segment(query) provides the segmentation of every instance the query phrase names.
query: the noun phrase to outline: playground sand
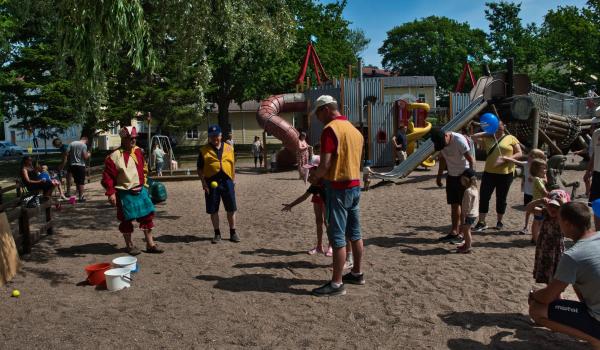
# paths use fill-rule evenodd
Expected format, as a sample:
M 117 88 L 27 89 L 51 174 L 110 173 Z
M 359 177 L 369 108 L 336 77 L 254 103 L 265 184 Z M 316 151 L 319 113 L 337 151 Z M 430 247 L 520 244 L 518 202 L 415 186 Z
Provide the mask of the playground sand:
M 12 283 L 0 289 L 0 349 L 61 348 L 212 348 L 235 349 L 247 348 L 442 349 L 536 349 L 586 349 L 584 345 L 565 336 L 532 327 L 527 315 L 527 294 L 532 284 L 534 248 L 529 242 L 530 237 L 511 234 L 523 224 L 523 212 L 512 208 L 523 201 L 518 182 L 512 186 L 504 230 L 474 234 L 474 253 L 469 255 L 453 254 L 453 245 L 436 242 L 449 228 L 449 209 L 445 202 L 444 190 L 435 186 L 434 171 L 413 173 L 404 184 L 377 187 L 361 197 L 361 216 L 365 247 L 364 270 L 367 282 L 365 286 L 348 285 L 346 297 L 318 298 L 309 295 L 310 291 L 330 278 L 330 258 L 305 254 L 315 241 L 312 207 L 308 201 L 286 213 L 280 213 L 281 206 L 303 193 L 306 187 L 293 172 L 258 175 L 245 168 L 237 177 L 239 245 L 225 240 L 217 245 L 210 244 L 212 231 L 198 181 L 167 183 L 169 202 L 157 207 L 156 239 L 166 251 L 163 255 L 138 255 L 140 269 L 130 289 L 117 292 L 102 291 L 79 283 L 85 280 L 84 265 L 109 261 L 122 254 L 122 239 L 118 233 L 114 209 L 108 207 L 99 184 L 91 184 L 87 203 L 63 209 L 57 216 L 58 233 L 39 242 Z M 21 298 L 9 298 L 12 288 L 21 290 Z M 582 172 L 569 171 L 567 178 L 581 178 Z M 142 233 L 136 230 L 135 240 L 143 248 Z M 565 296 L 575 297 L 570 288 Z

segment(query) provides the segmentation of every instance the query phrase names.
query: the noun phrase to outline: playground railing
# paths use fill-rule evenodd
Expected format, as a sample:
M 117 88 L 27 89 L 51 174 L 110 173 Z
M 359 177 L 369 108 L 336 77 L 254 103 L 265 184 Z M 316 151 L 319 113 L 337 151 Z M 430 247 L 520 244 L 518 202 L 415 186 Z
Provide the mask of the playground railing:
M 9 224 L 18 221 L 17 229 L 13 230 L 13 235 L 16 245 L 23 254 L 29 254 L 33 245 L 45 234 L 49 235 L 53 234 L 52 207 L 52 200 L 43 201 L 38 207 L 32 208 L 27 208 L 22 205 L 22 194 L 24 191 L 20 184 L 0 188 L 0 212 L 6 212 Z M 3 201 L 5 193 L 16 191 L 17 197 L 9 201 Z M 16 236 L 14 232 L 17 232 Z

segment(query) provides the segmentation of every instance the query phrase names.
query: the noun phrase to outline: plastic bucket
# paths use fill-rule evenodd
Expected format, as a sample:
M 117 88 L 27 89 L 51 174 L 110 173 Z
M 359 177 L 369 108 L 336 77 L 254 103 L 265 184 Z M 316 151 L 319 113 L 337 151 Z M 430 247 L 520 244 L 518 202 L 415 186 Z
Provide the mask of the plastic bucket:
M 105 276 L 104 272 L 111 268 L 111 263 L 97 263 L 99 264 L 94 264 L 86 266 L 85 270 L 87 274 L 87 280 L 90 285 L 101 285 L 105 283 Z
M 131 275 L 130 277 L 131 270 L 126 268 L 115 268 L 104 272 L 106 280 L 107 288 L 110 291 L 117 291 L 126 288 L 130 287 L 131 279 Z
M 112 260 L 112 263 L 114 267 L 119 268 L 126 268 L 130 270 L 132 272 L 137 272 L 137 258 L 136 258 L 132 256 L 122 256 L 124 257 L 119 257 Z

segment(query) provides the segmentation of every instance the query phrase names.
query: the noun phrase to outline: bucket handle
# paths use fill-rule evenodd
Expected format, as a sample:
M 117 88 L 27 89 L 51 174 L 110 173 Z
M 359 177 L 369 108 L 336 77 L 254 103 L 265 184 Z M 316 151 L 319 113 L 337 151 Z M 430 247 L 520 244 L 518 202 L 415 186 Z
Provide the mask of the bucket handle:
M 133 279 L 132 278 L 125 275 L 122 275 L 121 278 L 130 283 L 131 283 Z

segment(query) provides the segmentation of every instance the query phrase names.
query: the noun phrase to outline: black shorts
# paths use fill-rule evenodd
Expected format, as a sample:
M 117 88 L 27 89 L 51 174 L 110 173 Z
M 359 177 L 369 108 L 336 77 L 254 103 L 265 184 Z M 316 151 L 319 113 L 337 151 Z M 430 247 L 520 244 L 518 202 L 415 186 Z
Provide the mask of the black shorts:
M 446 180 L 446 190 L 447 204 L 462 204 L 463 195 L 466 188 L 462 185 L 460 180 L 461 176 L 453 176 L 447 175 Z
M 579 330 L 597 339 L 600 339 L 600 321 L 590 315 L 585 304 L 577 301 L 560 299 L 552 302 L 548 308 L 548 318 L 551 320 L 559 323 Z
M 220 179 L 214 181 L 217 182 L 217 187 L 213 188 L 209 186 L 209 192 L 205 194 L 206 212 L 210 214 L 218 213 L 221 200 L 225 208 L 226 212 L 235 212 L 237 209 L 235 194 L 235 185 L 231 179 Z M 209 185 L 213 180 L 207 180 Z
M 73 176 L 74 182 L 77 185 L 83 185 L 85 184 L 86 170 L 85 166 L 71 165 L 70 168 L 70 172 Z
M 600 172 L 593 171 L 592 178 L 590 193 L 589 201 L 592 202 L 595 200 L 600 198 Z
M 533 196 L 529 194 L 525 194 L 524 192 L 523 196 L 523 200 L 524 206 L 526 206 L 533 200 Z

